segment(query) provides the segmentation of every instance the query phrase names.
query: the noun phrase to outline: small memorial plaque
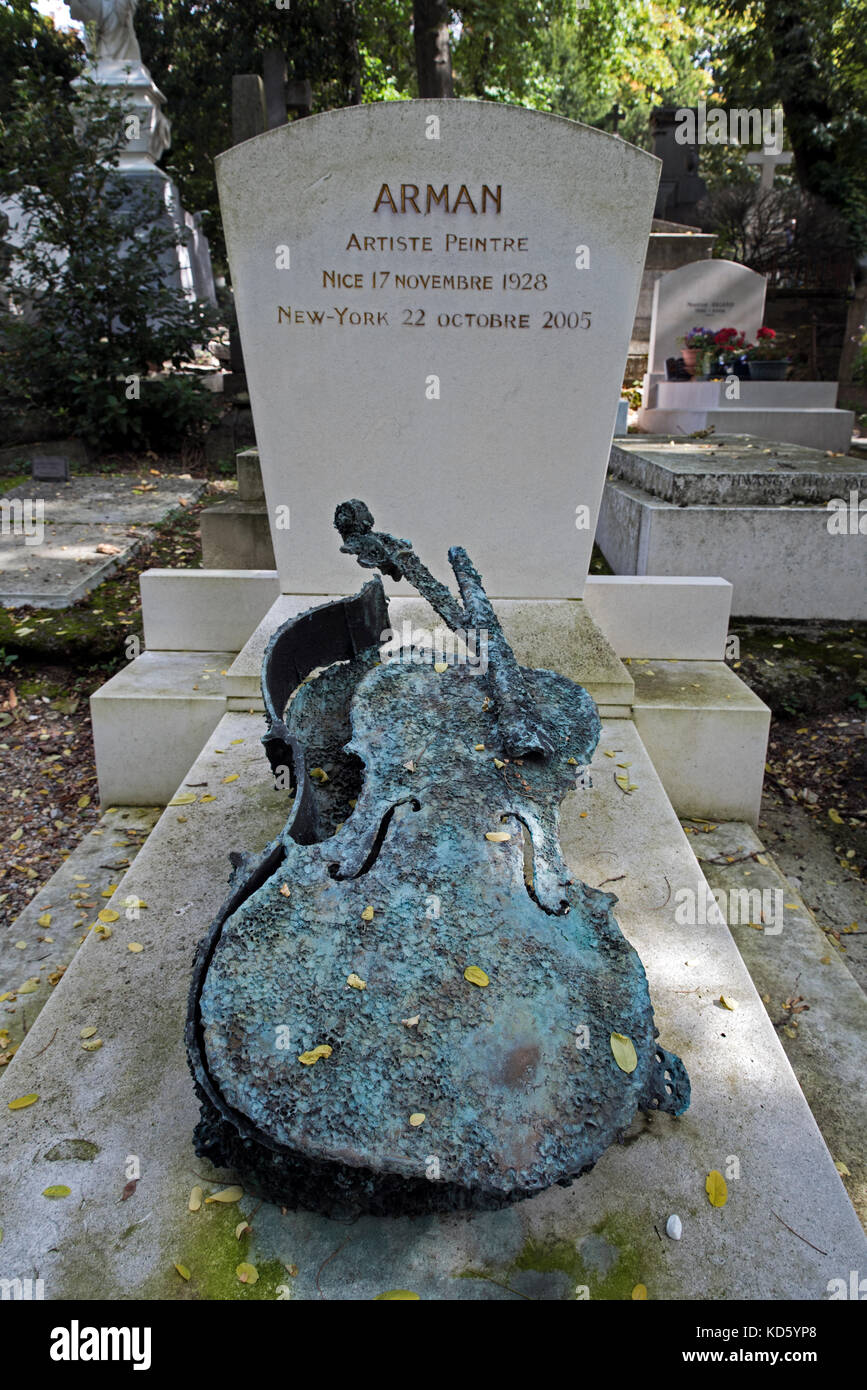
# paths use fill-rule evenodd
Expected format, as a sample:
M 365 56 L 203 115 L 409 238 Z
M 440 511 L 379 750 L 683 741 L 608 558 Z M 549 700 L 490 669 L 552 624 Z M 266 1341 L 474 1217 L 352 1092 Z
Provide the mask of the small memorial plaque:
M 68 481 L 70 477 L 69 462 L 68 458 L 58 455 L 34 455 L 32 459 L 31 476 L 34 481 Z

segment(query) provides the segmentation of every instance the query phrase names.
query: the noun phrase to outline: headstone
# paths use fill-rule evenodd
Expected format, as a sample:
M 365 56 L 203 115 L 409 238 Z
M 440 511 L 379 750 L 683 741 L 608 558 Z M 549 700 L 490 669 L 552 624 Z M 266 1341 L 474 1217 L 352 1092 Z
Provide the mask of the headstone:
M 696 219 L 696 207 L 706 195 L 706 185 L 699 175 L 699 149 L 697 144 L 683 144 L 675 138 L 675 128 L 685 108 L 681 107 L 657 107 L 651 114 L 650 129 L 654 154 L 663 161 L 655 212 L 655 217 L 678 223 L 694 223 Z
M 654 287 L 649 360 L 649 373 L 664 375 L 666 358 L 680 356 L 683 346 L 677 341 L 694 327 L 720 328 L 734 326 L 753 341 L 763 322 L 766 286 L 765 277 L 742 265 L 727 260 L 711 259 L 684 265 L 661 277 Z
M 335 503 L 363 496 L 376 517 L 415 517 L 413 539 L 437 577 L 448 583 L 447 548 L 466 536 L 492 597 L 579 597 L 585 581 L 651 219 L 658 167 L 651 156 L 619 139 L 558 117 L 506 105 L 442 101 L 386 103 L 327 112 L 282 127 L 217 158 L 221 205 L 281 587 L 288 593 L 342 594 L 357 583 L 348 559 L 320 542 L 331 526 Z
M 271 129 L 284 125 L 287 121 L 286 81 L 286 61 L 283 52 L 275 47 L 263 53 L 263 67 L 266 116 L 266 128 Z
M 239 144 L 263 132 L 266 127 L 264 83 L 258 74 L 243 74 L 232 77 L 232 132 L 233 144 Z
M 70 476 L 69 462 L 68 458 L 58 455 L 33 454 L 31 474 L 34 481 L 68 481 Z

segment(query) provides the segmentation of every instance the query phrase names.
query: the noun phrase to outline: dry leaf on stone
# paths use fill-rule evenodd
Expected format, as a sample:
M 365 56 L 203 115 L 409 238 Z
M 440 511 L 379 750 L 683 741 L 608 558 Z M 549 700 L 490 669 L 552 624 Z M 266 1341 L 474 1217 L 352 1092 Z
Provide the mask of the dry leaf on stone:
M 469 982 L 481 988 L 486 987 L 490 982 L 488 975 L 479 966 L 471 965 L 464 970 L 464 978 Z
M 219 1203 L 226 1204 L 234 1203 L 240 1200 L 243 1195 L 243 1190 L 240 1186 L 232 1185 L 208 1196 L 205 1200 L 205 1204 Z
M 8 1102 L 8 1108 L 11 1110 L 19 1110 L 27 1108 L 35 1103 L 39 1098 L 38 1093 L 30 1093 Z
M 632 1041 L 628 1036 L 617 1032 L 612 1032 L 610 1036 L 610 1047 L 616 1063 L 619 1068 L 626 1073 L 630 1073 L 634 1071 L 637 1065 L 637 1057 L 636 1050 Z
M 711 1205 L 718 1208 L 725 1206 L 728 1194 L 727 1185 L 724 1178 L 718 1170 L 711 1170 L 706 1179 L 705 1188 Z

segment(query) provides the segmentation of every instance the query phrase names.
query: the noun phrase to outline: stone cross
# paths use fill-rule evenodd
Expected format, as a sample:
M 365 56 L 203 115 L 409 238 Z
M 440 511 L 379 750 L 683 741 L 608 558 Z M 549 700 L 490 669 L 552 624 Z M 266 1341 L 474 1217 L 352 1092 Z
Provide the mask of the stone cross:
M 776 168 L 779 165 L 785 166 L 791 163 L 793 159 L 792 151 L 775 152 L 773 148 L 764 147 L 761 151 L 752 152 L 746 156 L 746 164 L 757 165 L 761 168 L 760 187 L 762 191 L 769 190 L 773 187 L 774 183 Z

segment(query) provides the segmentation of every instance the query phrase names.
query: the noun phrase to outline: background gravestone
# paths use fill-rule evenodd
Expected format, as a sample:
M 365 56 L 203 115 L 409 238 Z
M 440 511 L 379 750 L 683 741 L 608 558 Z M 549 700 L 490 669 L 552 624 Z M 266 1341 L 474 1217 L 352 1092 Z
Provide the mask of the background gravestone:
M 578 597 L 585 581 L 653 209 L 659 163 L 650 155 L 604 133 L 546 114 L 494 104 L 423 101 L 348 108 L 280 127 L 221 155 L 217 160 L 222 212 L 282 591 L 339 594 L 355 581 L 346 559 L 327 543 L 336 501 L 362 496 L 384 528 L 413 518 L 413 539 L 432 570 L 448 582 L 447 546 L 466 541 L 493 597 Z
M 739 263 L 718 259 L 711 259 L 684 265 L 661 277 L 654 286 L 649 363 L 650 374 L 665 373 L 666 358 L 680 356 L 682 345 L 677 340 L 695 327 L 714 328 L 735 327 L 753 341 L 763 323 L 766 287 L 765 277 Z

